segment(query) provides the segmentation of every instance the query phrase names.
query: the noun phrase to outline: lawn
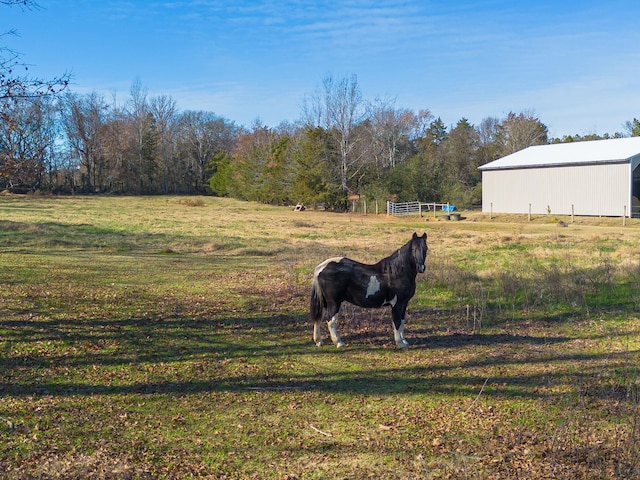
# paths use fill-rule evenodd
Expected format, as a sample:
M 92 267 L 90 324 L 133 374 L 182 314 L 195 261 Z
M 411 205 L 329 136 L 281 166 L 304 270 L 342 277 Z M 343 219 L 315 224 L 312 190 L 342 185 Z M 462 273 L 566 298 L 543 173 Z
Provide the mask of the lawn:
M 76 197 L 0 196 L 0 479 L 211 478 L 221 479 L 448 478 L 500 479 L 507 478 L 640 478 L 640 256 L 640 221 L 602 218 L 523 217 L 463 212 L 464 221 L 440 221 L 432 216 L 393 218 L 382 215 L 340 214 L 269 206 L 208 197 Z M 407 242 L 413 232 L 428 233 L 427 273 L 419 275 L 416 295 L 409 304 L 406 333 L 410 349 L 395 349 L 389 310 L 366 310 L 344 305 L 339 330 L 347 347 L 338 350 L 330 344 L 325 327 L 325 346 L 316 348 L 307 316 L 312 268 L 329 256 L 345 255 L 364 262 L 374 262 Z

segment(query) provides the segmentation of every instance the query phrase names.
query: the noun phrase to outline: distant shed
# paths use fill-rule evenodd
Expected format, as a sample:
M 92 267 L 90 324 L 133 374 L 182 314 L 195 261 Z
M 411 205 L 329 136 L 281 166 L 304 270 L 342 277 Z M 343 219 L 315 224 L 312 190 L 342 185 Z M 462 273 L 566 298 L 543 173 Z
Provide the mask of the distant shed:
M 640 216 L 640 137 L 625 138 L 544 145 L 530 147 L 481 166 L 482 180 L 482 212 L 507 213 L 535 213 L 570 214 L 590 216 Z

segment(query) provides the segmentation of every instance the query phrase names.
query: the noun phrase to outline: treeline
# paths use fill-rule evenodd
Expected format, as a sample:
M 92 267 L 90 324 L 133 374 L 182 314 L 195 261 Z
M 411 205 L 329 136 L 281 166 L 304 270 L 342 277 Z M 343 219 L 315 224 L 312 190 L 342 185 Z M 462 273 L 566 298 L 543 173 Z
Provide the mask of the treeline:
M 344 209 L 351 194 L 381 201 L 389 199 L 451 202 L 464 207 L 479 203 L 482 194 L 478 166 L 528 146 L 553 142 L 606 138 L 596 136 L 549 139 L 547 127 L 531 112 L 511 113 L 501 119 L 490 117 L 475 126 L 463 118 L 450 127 L 427 110 L 417 111 L 396 107 L 393 101 L 363 100 L 355 76 L 340 79 L 326 77 L 318 90 L 304 99 L 301 120 L 271 128 L 258 122 L 246 128 L 209 111 L 180 111 L 175 101 L 168 96 L 149 97 L 139 81 L 134 82 L 126 102 L 122 106 L 95 93 L 82 95 L 69 92 L 60 95 L 18 99 L 4 104 L 0 126 L 0 190 L 23 192 L 40 190 L 62 193 L 163 194 L 210 194 L 275 204 L 302 203 Z M 640 124 L 629 122 L 629 134 L 640 133 Z

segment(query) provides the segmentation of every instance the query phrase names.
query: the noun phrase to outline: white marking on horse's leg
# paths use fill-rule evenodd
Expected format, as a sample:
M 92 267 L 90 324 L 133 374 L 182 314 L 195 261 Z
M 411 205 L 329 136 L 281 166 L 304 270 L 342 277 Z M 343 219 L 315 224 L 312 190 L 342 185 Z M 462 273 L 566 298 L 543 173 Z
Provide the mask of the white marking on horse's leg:
M 366 298 L 370 298 L 369 297 L 374 295 L 379 292 L 380 288 L 380 283 L 377 278 L 376 276 L 371 276 L 367 287 Z
M 320 322 L 315 322 L 314 324 L 314 328 L 313 337 L 314 341 L 318 347 L 322 346 L 323 342 L 322 341 L 322 337 L 320 325 Z
M 401 323 L 399 328 L 396 328 L 395 323 L 396 322 L 392 322 L 394 330 L 394 336 L 397 347 L 401 348 L 405 348 L 409 346 L 409 343 L 405 340 L 404 335 L 404 328 L 405 320 L 402 318 Z
M 337 329 L 337 315 L 334 315 L 327 323 L 332 340 L 335 345 L 339 348 L 345 345 L 340 338 Z

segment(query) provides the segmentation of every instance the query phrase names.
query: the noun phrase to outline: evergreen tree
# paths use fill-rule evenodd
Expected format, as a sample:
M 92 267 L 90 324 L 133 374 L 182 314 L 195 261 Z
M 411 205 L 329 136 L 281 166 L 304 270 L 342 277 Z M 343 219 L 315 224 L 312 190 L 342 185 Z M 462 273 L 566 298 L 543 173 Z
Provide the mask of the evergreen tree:
M 302 202 L 308 205 L 315 205 L 321 203 L 330 208 L 334 208 L 342 203 L 342 197 L 339 193 L 339 179 L 336 173 L 331 171 L 334 163 L 329 160 L 331 153 L 327 140 L 327 133 L 320 127 L 314 128 L 305 128 L 301 134 L 294 155 L 294 173 L 292 185 L 292 200 L 296 202 Z
M 632 122 L 626 122 L 626 127 L 632 137 L 639 136 L 640 136 L 640 122 L 638 119 L 634 118 Z
M 216 196 L 223 197 L 228 196 L 230 192 L 231 172 L 231 156 L 226 152 L 220 151 L 208 162 L 206 172 L 210 182 L 208 184 L 210 193 Z

